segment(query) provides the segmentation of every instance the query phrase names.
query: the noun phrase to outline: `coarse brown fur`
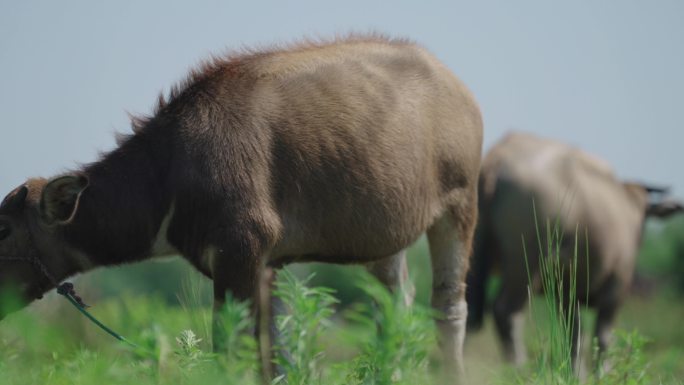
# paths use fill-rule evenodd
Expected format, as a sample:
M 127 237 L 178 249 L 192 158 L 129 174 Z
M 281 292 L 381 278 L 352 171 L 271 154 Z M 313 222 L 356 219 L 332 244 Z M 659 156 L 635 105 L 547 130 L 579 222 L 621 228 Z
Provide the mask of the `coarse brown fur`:
M 463 285 L 476 217 L 477 181 L 481 151 L 482 123 L 478 107 L 468 90 L 434 57 L 413 43 L 370 36 L 247 52 L 207 62 L 161 100 L 153 116 L 133 121 L 134 134 L 120 139 L 119 146 L 97 162 L 52 180 L 28 180 L 28 199 L 0 207 L 0 225 L 31 236 L 33 242 L 0 241 L 0 254 L 27 255 L 31 249 L 59 279 L 95 267 L 136 261 L 158 255 L 180 254 L 213 280 L 217 319 L 227 290 L 239 299 L 261 299 L 258 282 L 264 269 L 302 260 L 342 263 L 370 263 L 388 285 L 399 287 L 406 276 L 402 251 L 427 230 L 430 239 L 435 277 L 433 304 L 446 315 L 440 322 L 447 366 L 456 375 L 461 365 L 461 344 L 465 318 Z M 214 344 L 221 344 L 220 327 L 216 327 Z M 35 285 L 25 270 L 20 280 Z

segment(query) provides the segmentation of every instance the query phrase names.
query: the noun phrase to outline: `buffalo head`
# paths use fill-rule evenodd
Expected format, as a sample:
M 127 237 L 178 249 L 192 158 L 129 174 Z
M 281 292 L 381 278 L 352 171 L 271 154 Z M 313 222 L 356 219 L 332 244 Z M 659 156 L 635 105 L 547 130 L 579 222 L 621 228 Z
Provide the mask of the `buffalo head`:
M 34 300 L 41 298 L 44 293 L 53 288 L 69 269 L 64 258 L 66 248 L 63 238 L 63 228 L 72 220 L 77 208 L 80 195 L 87 185 L 87 179 L 79 176 L 62 176 L 49 181 L 42 179 L 31 179 L 8 194 L 0 204 L 0 290 L 2 294 L 0 310 L 0 320 L 9 313 L 25 306 Z

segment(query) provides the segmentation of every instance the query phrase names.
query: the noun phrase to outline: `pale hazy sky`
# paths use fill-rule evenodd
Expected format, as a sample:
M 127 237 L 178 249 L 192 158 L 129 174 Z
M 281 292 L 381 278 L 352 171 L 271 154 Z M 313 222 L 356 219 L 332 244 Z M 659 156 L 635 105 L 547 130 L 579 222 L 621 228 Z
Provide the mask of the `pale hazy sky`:
M 149 113 L 159 93 L 184 77 L 187 70 L 207 55 L 241 47 L 291 41 L 303 37 L 329 37 L 336 33 L 371 30 L 413 39 L 430 49 L 470 86 L 482 107 L 485 120 L 485 149 L 510 129 L 520 129 L 573 143 L 609 161 L 622 177 L 672 185 L 677 196 L 684 196 L 684 123 L 684 1 L 509 1 L 338 1 L 186 1 L 20 1 L 0 0 L 0 197 L 30 176 L 49 176 L 97 159 L 98 152 L 114 148 L 114 133 L 131 131 L 126 112 Z

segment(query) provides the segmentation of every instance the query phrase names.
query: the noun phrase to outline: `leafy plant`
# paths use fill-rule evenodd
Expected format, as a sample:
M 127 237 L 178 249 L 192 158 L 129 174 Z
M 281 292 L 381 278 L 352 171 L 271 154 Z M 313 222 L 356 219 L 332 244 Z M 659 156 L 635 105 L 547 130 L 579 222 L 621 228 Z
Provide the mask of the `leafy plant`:
M 639 385 L 652 384 L 652 380 L 648 372 L 649 365 L 644 355 L 643 350 L 648 341 L 636 331 L 629 332 L 621 331 L 616 331 L 615 336 L 615 340 L 608 350 L 604 361 L 606 365 L 599 367 L 596 379 L 597 384 L 606 385 Z
M 392 384 L 425 384 L 430 382 L 429 355 L 435 341 L 432 311 L 418 305 L 409 308 L 405 305 L 400 293 L 392 294 L 370 274 L 364 272 L 358 280 L 363 291 L 373 299 L 374 305 L 369 306 L 361 304 L 349 312 L 347 318 L 366 329 L 376 331 L 361 345 L 361 353 L 353 362 L 347 378 L 347 384 L 381 385 Z
M 181 368 L 187 370 L 191 370 L 203 363 L 211 361 L 213 357 L 211 355 L 204 352 L 199 348 L 199 344 L 202 340 L 197 337 L 193 331 L 188 329 L 181 332 L 180 336 L 176 337 L 176 342 L 179 348 L 174 352 L 178 357 L 178 362 Z
M 274 294 L 282 300 L 287 310 L 286 314 L 277 315 L 276 319 L 279 336 L 276 346 L 277 352 L 276 363 L 284 373 L 273 382 L 277 383 L 284 382 L 291 385 L 306 385 L 318 383 L 323 383 L 322 376 L 321 362 L 324 352 L 319 340 L 322 334 L 328 330 L 332 325 L 330 318 L 334 313 L 334 305 L 338 302 L 331 289 L 320 287 L 311 288 L 306 286 L 306 282 L 312 278 L 301 281 L 296 279 L 288 270 L 283 270 L 279 275 Z

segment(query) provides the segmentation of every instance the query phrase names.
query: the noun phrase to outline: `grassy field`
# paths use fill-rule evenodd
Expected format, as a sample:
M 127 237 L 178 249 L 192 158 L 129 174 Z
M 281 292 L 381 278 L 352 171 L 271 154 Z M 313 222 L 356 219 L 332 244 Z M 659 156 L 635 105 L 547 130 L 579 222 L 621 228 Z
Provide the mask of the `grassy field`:
M 181 261 L 170 261 L 93 272 L 76 281 L 80 294 L 93 304 L 92 313 L 140 346 L 135 349 L 117 342 L 90 323 L 62 298 L 52 294 L 25 310 L 10 316 L 0 324 L 0 384 L 182 384 L 211 383 L 244 384 L 257 383 L 255 343 L 246 331 L 251 329 L 246 304 L 232 304 L 227 308 L 230 354 L 215 356 L 210 349 L 210 297 L 207 282 Z M 285 384 L 438 384 L 439 363 L 433 325 L 428 307 L 430 279 L 425 241 L 420 241 L 410 252 L 411 273 L 417 287 L 417 306 L 408 311 L 357 268 L 334 268 L 326 266 L 293 266 L 294 275 L 280 286 L 279 293 L 291 309 L 291 315 L 278 320 L 284 336 L 282 343 L 290 358 L 279 361 L 287 374 L 275 382 Z M 641 257 L 641 267 L 648 287 L 629 299 L 619 316 L 617 339 L 610 357 L 614 369 L 599 379 L 587 375 L 585 382 L 600 384 L 683 384 L 684 374 L 684 301 L 678 291 L 671 262 L 661 255 L 653 258 Z M 515 369 L 502 362 L 490 316 L 486 320 L 484 330 L 467 338 L 465 350 L 467 370 L 472 384 L 568 384 L 577 383 L 547 361 L 539 360 L 547 355 L 553 339 L 545 331 L 552 319 L 538 298 L 528 313 L 527 341 L 531 360 L 525 368 Z M 589 367 L 591 354 L 589 332 L 593 326 L 593 314 L 585 312 L 582 325 L 584 332 L 584 360 Z M 663 247 L 659 237 L 671 236 L 668 226 L 649 230 L 645 247 Z M 313 268 L 318 273 L 306 287 L 301 280 Z M 336 292 L 315 287 L 332 282 Z

